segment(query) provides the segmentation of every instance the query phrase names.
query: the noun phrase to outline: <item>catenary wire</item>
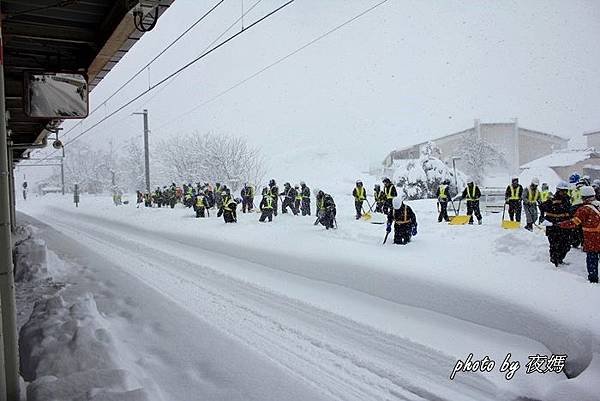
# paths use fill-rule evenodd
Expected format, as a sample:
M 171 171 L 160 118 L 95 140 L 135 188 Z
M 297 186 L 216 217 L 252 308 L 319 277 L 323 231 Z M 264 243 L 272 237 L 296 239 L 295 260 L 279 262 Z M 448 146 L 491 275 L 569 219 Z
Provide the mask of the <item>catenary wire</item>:
M 336 31 L 358 19 L 388 1 L 389 0 L 383 0 L 357 15 L 308 42 L 290 53 L 280 58 L 251 75 L 242 80 L 225 90 L 219 93 L 207 100 L 195 106 L 184 113 L 180 114 L 155 128 L 156 130 L 161 129 L 184 116 L 185 116 L 212 102 L 254 78 L 273 67 L 298 53 Z
M 130 100 L 83 131 L 67 142 L 62 145 L 67 146 L 95 128 L 111 117 L 119 112 L 159 86 L 176 76 L 183 71 L 210 54 L 214 51 L 223 46 L 243 33 L 249 30 L 268 18 L 294 2 L 296 0 L 290 0 L 262 17 L 235 34 L 231 36 L 205 52 L 167 76 L 162 79 L 157 83 L 151 86 Z M 50 157 L 58 151 L 54 151 L 46 156 L 46 158 Z

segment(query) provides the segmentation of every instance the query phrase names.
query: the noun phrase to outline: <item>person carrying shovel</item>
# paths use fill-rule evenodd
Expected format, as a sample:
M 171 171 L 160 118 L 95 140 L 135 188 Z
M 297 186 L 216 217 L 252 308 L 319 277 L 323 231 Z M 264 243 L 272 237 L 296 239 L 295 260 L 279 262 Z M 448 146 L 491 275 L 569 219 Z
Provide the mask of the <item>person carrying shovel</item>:
M 446 178 L 439 186 L 436 193 L 438 208 L 439 209 L 438 222 L 442 222 L 442 220 L 448 222 L 450 221 L 447 210 L 448 202 L 450 198 L 449 191 L 449 187 L 450 181 Z
M 356 180 L 356 186 L 353 190 L 352 194 L 354 198 L 355 204 L 356 216 L 356 220 L 360 219 L 363 215 L 363 203 L 367 198 L 366 191 L 361 180 Z
M 467 207 L 467 214 L 469 217 L 469 224 L 473 225 L 473 215 L 474 213 L 480 226 L 482 223 L 482 216 L 480 211 L 480 207 L 479 200 L 481 196 L 481 192 L 478 186 L 475 184 L 472 178 L 468 182 L 466 186 L 461 195 L 457 195 L 457 197 L 453 200 L 462 199 L 466 199 Z

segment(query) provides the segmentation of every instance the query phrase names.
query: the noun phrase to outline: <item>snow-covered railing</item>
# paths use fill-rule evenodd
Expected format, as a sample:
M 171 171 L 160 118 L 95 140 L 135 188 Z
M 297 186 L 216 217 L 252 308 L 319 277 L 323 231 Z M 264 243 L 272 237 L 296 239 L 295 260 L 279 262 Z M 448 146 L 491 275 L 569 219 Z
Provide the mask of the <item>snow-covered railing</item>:
M 490 213 L 498 213 L 502 211 L 504 207 L 505 201 L 505 188 L 497 187 L 480 187 L 484 204 L 484 210 L 486 214 Z

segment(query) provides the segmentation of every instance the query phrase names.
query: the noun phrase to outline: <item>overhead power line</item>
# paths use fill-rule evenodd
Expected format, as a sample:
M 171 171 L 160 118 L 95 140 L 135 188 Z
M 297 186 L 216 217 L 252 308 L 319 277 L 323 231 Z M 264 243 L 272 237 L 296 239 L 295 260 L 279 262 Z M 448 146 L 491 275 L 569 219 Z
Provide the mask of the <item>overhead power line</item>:
M 160 52 L 151 60 L 141 68 L 106 99 L 92 110 L 88 115 L 88 117 L 95 113 L 99 109 L 103 106 L 137 77 L 182 38 L 216 9 L 220 5 L 226 0 L 221 0 L 198 19 Z M 83 124 L 83 120 L 71 128 L 62 135 L 63 137 L 75 129 L 79 125 Z
M 216 38 L 203 50 L 201 54 L 206 52 L 226 34 L 230 30 L 245 16 L 249 13 L 262 2 L 262 0 L 258 0 L 231 24 Z M 142 104 L 144 105 L 148 103 L 153 99 L 172 82 L 175 80 L 176 76 L 174 76 L 159 89 L 157 90 L 155 94 L 148 99 Z M 63 134 L 62 137 L 63 137 L 76 128 L 82 125 L 85 120 L 82 120 L 81 122 L 74 126 Z M 100 106 L 105 105 L 110 98 L 106 100 L 94 110 L 98 109 Z M 124 118 L 119 120 L 114 124 L 125 121 L 129 116 Z M 57 152 L 53 151 L 45 157 L 47 158 L 51 156 Z M 96 124 L 88 129 L 93 129 L 98 124 Z M 142 71 L 146 66 L 139 70 Z M 154 58 L 154 60 L 159 57 L 158 56 Z M 115 113 L 119 111 L 118 109 Z M 182 34 L 180 37 L 184 35 Z
M 290 0 L 279 7 L 265 15 L 242 30 L 231 36 L 210 49 L 162 79 L 158 82 L 136 96 L 82 132 L 63 145 L 66 146 L 72 143 L 82 136 L 131 104 L 143 96 L 156 88 L 173 77 L 177 75 L 194 64 L 242 34 L 251 29 L 289 5 L 293 3 L 296 0 Z M 54 152 L 49 155 L 50 157 Z
M 160 129 L 181 118 L 216 100 L 217 99 L 249 81 L 278 64 L 284 61 L 319 41 L 370 12 L 388 1 L 389 0 L 383 0 L 339 25 L 333 28 L 284 56 L 280 58 L 230 87 L 207 100 L 195 106 L 184 113 L 180 114 L 155 128 Z

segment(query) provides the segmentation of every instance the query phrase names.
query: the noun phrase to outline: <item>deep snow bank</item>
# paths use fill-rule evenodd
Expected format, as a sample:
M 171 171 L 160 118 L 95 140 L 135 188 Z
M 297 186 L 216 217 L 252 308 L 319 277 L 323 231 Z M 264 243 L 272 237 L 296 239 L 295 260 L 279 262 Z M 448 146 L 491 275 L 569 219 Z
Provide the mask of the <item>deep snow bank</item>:
M 83 294 L 71 302 L 66 302 L 60 294 L 63 285 L 53 280 L 52 276 L 64 273 L 69 268 L 53 253 L 48 251 L 44 241 L 35 237 L 36 227 L 19 227 L 14 238 L 14 254 L 18 323 L 20 327 L 19 340 L 21 375 L 28 382 L 26 398 L 30 401 L 89 401 L 113 400 L 118 401 L 146 401 L 151 399 L 131 372 L 122 368 L 124 364 L 120 357 L 119 343 L 112 336 L 109 322 L 102 317 L 91 294 Z M 32 313 L 30 306 L 35 303 Z
M 119 368 L 122 364 L 118 356 L 117 343 L 111 334 L 109 324 L 98 312 L 93 296 L 88 293 L 70 305 L 59 295 L 36 303 L 31 318 L 21 330 L 19 343 L 22 375 L 30 383 L 27 389 L 28 401 L 53 400 L 57 401 L 80 400 L 150 400 L 140 384 L 130 372 Z

